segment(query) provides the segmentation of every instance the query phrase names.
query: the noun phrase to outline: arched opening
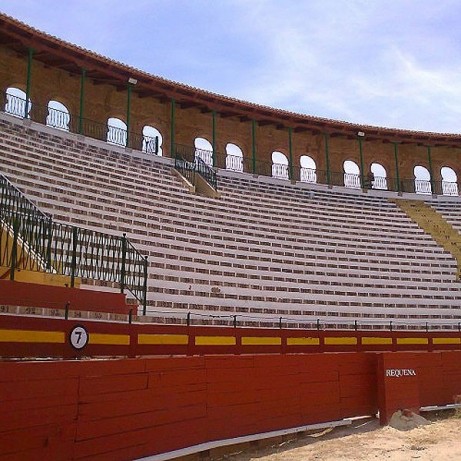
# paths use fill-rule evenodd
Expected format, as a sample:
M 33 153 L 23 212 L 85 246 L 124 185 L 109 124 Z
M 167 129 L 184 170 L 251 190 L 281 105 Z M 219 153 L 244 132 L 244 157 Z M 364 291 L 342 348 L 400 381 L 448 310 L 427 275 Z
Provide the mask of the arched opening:
M 46 120 L 46 125 L 49 126 L 66 131 L 69 131 L 70 114 L 66 106 L 59 102 L 54 100 L 50 100 L 48 104 L 48 114 Z
M 300 174 L 300 182 L 316 183 L 317 181 L 316 164 L 313 158 L 307 155 L 302 155 L 300 158 L 300 167 L 301 165 Z
M 126 147 L 127 141 L 127 126 L 122 120 L 117 118 L 112 117 L 108 119 L 107 128 L 108 126 L 107 137 L 107 141 L 108 143 L 121 146 Z
M 288 158 L 282 153 L 278 151 L 274 151 L 272 154 L 272 177 L 282 179 L 289 179 L 289 170 L 288 166 L 289 166 Z
M 231 143 L 226 144 L 226 169 L 232 170 L 240 172 L 243 172 L 243 153 L 239 146 Z
M 372 163 L 370 168 L 371 174 L 368 180 L 370 187 L 374 189 L 384 190 L 388 190 L 387 177 L 387 173 L 385 168 L 381 164 L 377 163 Z
M 344 174 L 344 186 L 348 188 L 361 189 L 360 172 L 359 166 L 355 162 L 350 160 L 346 160 L 343 164 Z
M 209 166 L 213 166 L 213 148 L 211 144 L 207 139 L 203 138 L 195 138 L 194 144 L 195 150 L 195 157 L 200 158 L 203 162 Z
M 457 176 L 455 172 L 452 168 L 448 167 L 441 167 L 442 185 L 442 194 L 449 196 L 459 196 L 457 180 Z
M 415 180 L 414 178 L 415 192 L 418 194 L 432 194 L 431 180 L 430 175 L 428 169 L 419 165 L 414 167 L 414 174 Z
M 142 151 L 148 154 L 150 154 L 162 156 L 162 145 L 163 139 L 161 134 L 159 130 L 154 127 L 148 125 L 144 125 L 142 132 L 143 138 L 142 147 Z
M 26 93 L 22 90 L 16 87 L 9 87 L 6 91 L 6 98 L 4 111 L 9 114 L 20 118 L 24 118 L 25 114 L 26 106 Z M 30 118 L 30 113 L 32 105 L 30 98 L 29 97 L 28 104 L 28 112 L 26 118 Z

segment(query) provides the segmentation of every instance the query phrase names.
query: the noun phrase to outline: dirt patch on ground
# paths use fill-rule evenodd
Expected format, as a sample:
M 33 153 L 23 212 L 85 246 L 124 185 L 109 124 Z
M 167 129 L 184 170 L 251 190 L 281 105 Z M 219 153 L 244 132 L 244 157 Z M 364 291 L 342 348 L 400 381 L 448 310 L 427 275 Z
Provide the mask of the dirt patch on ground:
M 431 424 L 422 426 L 406 431 L 398 430 L 388 426 L 380 427 L 377 420 L 356 421 L 351 426 L 338 428 L 293 439 L 273 447 L 225 456 L 229 461 L 247 461 L 251 460 L 268 461 L 373 461 L 381 460 L 392 461 L 461 461 L 461 418 L 456 417 L 441 419 L 435 419 Z

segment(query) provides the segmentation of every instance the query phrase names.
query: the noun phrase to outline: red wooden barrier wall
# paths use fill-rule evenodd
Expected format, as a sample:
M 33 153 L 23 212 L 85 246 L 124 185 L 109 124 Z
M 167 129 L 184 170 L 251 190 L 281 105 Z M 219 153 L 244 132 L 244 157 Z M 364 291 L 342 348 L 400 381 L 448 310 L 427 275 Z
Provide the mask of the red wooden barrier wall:
M 313 354 L 306 355 L 215 356 L 111 360 L 103 361 L 19 362 L 0 362 L 0 460 L 55 460 L 59 459 L 104 460 L 129 460 L 151 454 L 164 452 L 204 442 L 340 419 L 347 416 L 376 413 L 377 409 L 376 380 L 376 356 L 371 354 Z
M 379 408 L 384 422 L 395 409 L 425 405 L 453 403 L 453 396 L 461 393 L 461 352 L 411 353 L 344 353 L 179 357 L 159 357 L 140 359 L 12 362 L 0 362 L 0 460 L 130 460 L 211 441 L 357 416 L 375 414 Z M 411 376 L 388 376 L 387 370 L 415 370 Z

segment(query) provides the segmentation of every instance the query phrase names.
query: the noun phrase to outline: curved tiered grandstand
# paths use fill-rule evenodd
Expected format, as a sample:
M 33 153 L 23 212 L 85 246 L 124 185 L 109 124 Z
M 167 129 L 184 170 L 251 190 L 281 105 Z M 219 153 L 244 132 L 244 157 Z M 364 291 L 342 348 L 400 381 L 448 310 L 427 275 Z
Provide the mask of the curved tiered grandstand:
M 461 203 L 458 193 L 461 135 L 417 132 L 359 125 L 286 112 L 206 92 L 141 72 L 52 37 L 0 14 L 0 56 L 7 65 L 0 68 L 0 88 L 3 98 L 0 126 L 1 219 L 0 354 L 4 359 L 43 358 L 120 357 L 84 363 L 52 361 L 42 365 L 3 360 L 0 364 L 0 384 L 5 390 L 23 389 L 23 395 L 8 402 L 4 426 L 0 427 L 0 455 L 23 460 L 35 453 L 48 459 L 132 459 L 169 452 L 162 459 L 309 428 L 313 423 L 343 424 L 344 418 L 380 412 L 384 422 L 392 409 L 451 403 L 459 389 L 461 334 L 460 257 Z M 409 388 L 388 385 L 387 369 L 411 369 Z M 38 431 L 27 447 L 17 442 L 32 426 Z M 53 398 L 65 386 L 65 411 Z M 38 395 L 41 399 L 31 416 L 24 409 Z M 43 410 L 50 416 L 46 431 L 40 420 Z M 356 172 L 347 171 L 346 162 L 355 162 Z M 422 179 L 414 173 L 422 168 L 429 175 Z M 70 455 L 71 445 L 83 450 Z

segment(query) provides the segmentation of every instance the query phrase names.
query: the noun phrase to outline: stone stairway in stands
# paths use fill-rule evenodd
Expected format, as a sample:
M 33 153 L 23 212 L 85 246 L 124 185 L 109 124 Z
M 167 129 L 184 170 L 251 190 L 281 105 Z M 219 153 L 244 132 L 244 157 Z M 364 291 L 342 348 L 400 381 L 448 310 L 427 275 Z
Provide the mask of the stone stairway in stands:
M 404 212 L 426 232 L 431 235 L 433 239 L 456 259 L 458 267 L 457 277 L 459 280 L 461 273 L 461 235 L 450 223 L 446 221 L 442 215 L 429 205 L 422 201 L 418 200 L 408 200 L 400 199 L 398 200 L 393 200 Z

